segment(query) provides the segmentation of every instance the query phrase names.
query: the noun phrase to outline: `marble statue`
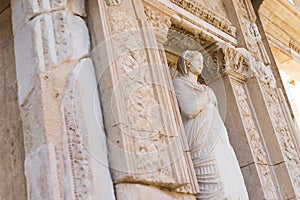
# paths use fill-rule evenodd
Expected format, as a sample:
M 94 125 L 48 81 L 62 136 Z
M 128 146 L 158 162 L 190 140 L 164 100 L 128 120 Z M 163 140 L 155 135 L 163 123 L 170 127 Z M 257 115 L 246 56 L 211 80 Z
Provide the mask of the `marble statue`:
M 248 199 L 248 195 L 237 159 L 228 139 L 227 131 L 221 118 L 218 110 L 216 97 L 212 89 L 205 85 L 198 83 L 197 79 L 203 68 L 203 57 L 200 52 L 186 50 L 178 60 L 179 76 L 173 80 L 176 95 L 180 108 L 186 135 L 192 159 L 196 174 L 200 192 L 196 198 L 200 200 L 220 200 L 224 199 L 237 200 L 244 200 Z

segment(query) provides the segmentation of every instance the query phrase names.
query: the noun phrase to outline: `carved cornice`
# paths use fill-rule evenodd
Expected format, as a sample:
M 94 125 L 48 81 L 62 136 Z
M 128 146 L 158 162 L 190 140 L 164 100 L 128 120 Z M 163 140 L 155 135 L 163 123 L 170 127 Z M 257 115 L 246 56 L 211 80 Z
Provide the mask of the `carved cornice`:
M 300 54 L 300 44 L 295 41 L 291 40 L 289 43 L 289 47 L 293 50 L 299 54 Z
M 300 28 L 299 24 L 300 18 L 300 12 L 287 1 L 283 0 L 272 1 L 270 0 L 265 0 L 261 6 L 259 11 L 264 27 L 267 37 L 273 45 L 290 56 L 300 58 L 300 40 L 299 42 L 300 34 Z M 292 55 L 290 50 L 292 49 L 299 55 Z
M 193 0 L 172 0 L 170 1 L 177 5 L 189 12 L 195 15 L 201 19 L 220 29 L 226 33 L 234 37 L 236 37 L 236 30 L 234 26 L 232 26 L 231 22 L 227 19 L 219 15 L 210 9 L 203 6 L 197 2 Z
M 106 4 L 109 6 L 115 6 L 119 5 L 124 1 L 122 0 L 105 0 Z
M 204 34 L 195 34 L 181 27 L 175 26 L 177 25 L 172 25 L 168 33 L 168 40 L 164 45 L 165 49 L 170 52 L 177 55 L 177 56 L 181 55 L 183 51 L 188 50 L 186 49 L 197 51 L 203 51 L 204 48 L 210 44 L 215 42 L 214 38 L 208 36 Z

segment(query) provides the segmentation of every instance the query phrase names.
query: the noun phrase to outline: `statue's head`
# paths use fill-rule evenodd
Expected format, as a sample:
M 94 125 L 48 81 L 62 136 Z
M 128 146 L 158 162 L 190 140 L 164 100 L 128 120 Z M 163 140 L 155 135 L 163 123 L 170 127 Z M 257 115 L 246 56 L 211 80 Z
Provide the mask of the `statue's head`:
M 183 75 L 189 74 L 187 73 L 190 72 L 196 75 L 197 75 L 201 74 L 203 67 L 203 56 L 200 52 L 196 51 L 193 51 L 187 50 L 183 52 L 177 63 L 177 68 L 178 66 L 179 72 Z

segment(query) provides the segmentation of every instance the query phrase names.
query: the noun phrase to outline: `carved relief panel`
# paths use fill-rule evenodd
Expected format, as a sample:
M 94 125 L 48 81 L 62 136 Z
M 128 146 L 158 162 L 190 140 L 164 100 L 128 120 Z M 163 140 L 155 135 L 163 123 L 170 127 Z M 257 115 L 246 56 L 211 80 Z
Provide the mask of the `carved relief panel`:
M 278 199 L 276 192 L 275 186 L 272 179 L 271 169 L 270 168 L 266 151 L 260 134 L 258 129 L 257 129 L 255 121 L 252 112 L 247 90 L 245 84 L 235 80 L 232 80 L 231 83 L 233 87 L 235 95 L 243 122 L 244 126 L 251 148 L 254 159 L 257 169 L 262 185 L 265 197 L 265 198 L 270 199 Z
M 189 169 L 189 158 L 186 154 L 187 148 L 182 128 L 173 114 L 177 112 L 171 100 L 175 98 L 171 92 L 170 83 L 164 68 L 164 63 L 161 58 L 159 49 L 155 40 L 157 35 L 163 36 L 167 31 L 155 32 L 153 26 L 158 29 L 167 29 L 169 21 L 147 7 L 145 11 L 141 1 L 131 1 L 131 3 L 107 6 L 104 0 L 100 6 L 100 16 L 104 34 L 102 40 L 106 43 L 102 46 L 108 53 L 107 57 L 98 59 L 97 71 L 99 82 L 100 95 L 104 113 L 105 126 L 107 133 L 110 165 L 113 178 L 115 183 L 142 183 L 167 188 L 171 190 L 192 194 L 197 192 L 194 173 Z

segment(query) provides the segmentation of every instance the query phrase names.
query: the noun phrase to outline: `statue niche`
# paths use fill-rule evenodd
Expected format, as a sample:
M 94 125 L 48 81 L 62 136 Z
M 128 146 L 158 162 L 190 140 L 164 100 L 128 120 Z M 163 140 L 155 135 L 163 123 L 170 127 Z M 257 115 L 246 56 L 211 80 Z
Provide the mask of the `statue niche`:
M 199 51 L 184 51 L 177 64 L 180 75 L 173 80 L 174 88 L 181 112 L 182 118 L 192 160 L 196 174 L 200 192 L 196 198 L 200 200 L 221 200 L 225 199 L 236 200 L 247 200 L 248 196 L 241 171 L 235 154 L 229 142 L 227 132 L 218 110 L 216 97 L 212 89 L 205 85 L 198 83 L 198 77 L 202 71 L 203 67 L 203 56 Z

